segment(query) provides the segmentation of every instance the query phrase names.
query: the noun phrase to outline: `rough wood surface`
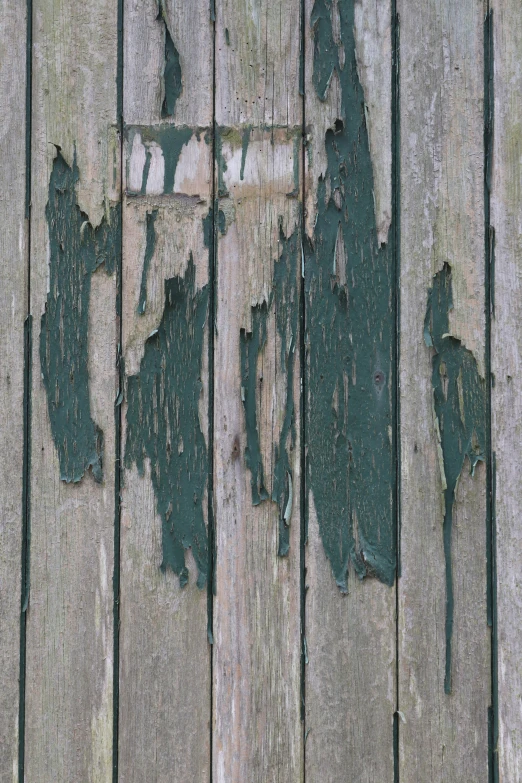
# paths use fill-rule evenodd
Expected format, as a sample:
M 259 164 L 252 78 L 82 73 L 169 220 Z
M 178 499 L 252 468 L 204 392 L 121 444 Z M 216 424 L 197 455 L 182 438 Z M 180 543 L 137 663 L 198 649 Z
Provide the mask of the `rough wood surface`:
M 451 694 L 445 693 L 447 636 L 446 625 L 446 567 L 443 542 L 445 507 L 442 471 L 449 487 L 453 471 L 446 451 L 451 427 L 439 395 L 439 419 L 435 415 L 432 361 L 448 342 L 484 378 L 485 353 L 483 147 L 483 6 L 473 0 L 456 4 L 442 0 L 424 0 L 415 4 L 399 2 L 401 74 L 401 263 L 400 400 L 401 446 L 401 575 L 399 583 L 399 735 L 400 781 L 488 781 L 488 706 L 490 702 L 490 642 L 486 606 L 486 492 L 484 464 L 479 464 L 471 478 L 468 459 L 464 462 L 456 490 L 450 541 L 454 606 L 451 666 Z M 461 398 L 466 402 L 473 391 L 465 373 L 455 380 L 449 355 L 446 368 L 440 365 L 440 383 L 447 402 L 463 412 Z M 444 306 L 440 318 L 450 318 L 446 334 L 434 336 L 436 311 Z M 484 412 L 475 421 L 480 448 L 484 450 Z M 429 292 L 432 287 L 431 318 L 425 323 Z M 453 309 L 443 295 L 452 286 Z M 483 395 L 486 382 L 476 381 Z M 466 444 L 458 442 L 462 455 Z
M 301 256 L 299 183 L 300 173 L 301 99 L 299 95 L 299 3 L 294 0 L 251 4 L 240 0 L 220 0 L 216 5 L 216 119 L 219 133 L 216 165 L 219 202 L 217 257 L 217 308 L 215 350 L 215 472 L 216 594 L 214 604 L 213 780 L 300 781 L 302 773 L 302 730 L 300 720 L 300 488 L 299 338 L 298 323 Z
M 515 2 L 493 2 L 494 88 L 494 137 L 491 218 L 495 233 L 494 256 L 494 317 L 492 321 L 491 363 L 494 380 L 492 391 L 492 447 L 496 457 L 496 490 L 495 495 L 497 563 L 498 715 L 498 750 L 499 782 L 504 783 L 522 778 L 522 670 L 520 653 L 522 620 L 522 593 L 520 579 L 520 565 L 522 558 L 522 534 L 520 524 L 520 501 L 522 485 L 520 475 L 521 449 L 522 401 L 520 390 L 522 341 L 520 333 L 522 254 L 522 78 L 522 22 L 519 5 Z
M 3 108 L 0 124 L 0 157 L 2 161 L 0 180 L 0 304 L 0 399 L 3 423 L 0 429 L 0 446 L 3 457 L 0 467 L 0 634 L 0 781 L 18 780 L 18 739 L 20 606 L 22 527 L 22 510 L 24 369 L 24 321 L 27 310 L 27 243 L 25 221 L 25 152 L 26 10 L 24 4 L 14 4 L 4 0 L 0 5 L 1 23 L 0 28 L 0 104 Z
M 314 500 L 313 475 L 307 470 L 308 540 L 306 551 L 306 636 L 308 660 L 306 667 L 306 777 L 311 780 L 393 781 L 393 715 L 395 708 L 395 589 L 373 578 L 359 579 L 350 561 L 346 595 L 342 595 L 332 572 L 335 558 L 327 559 L 318 521 L 319 511 Z M 359 80 L 363 92 L 371 167 L 362 171 L 357 185 L 362 193 L 373 185 L 374 199 L 360 238 L 363 247 L 375 224 L 379 243 L 392 242 L 391 223 L 391 10 L 389 1 L 330 4 L 333 45 L 316 55 L 322 29 L 330 23 L 324 3 L 308 1 L 306 8 L 306 124 L 307 128 L 306 230 L 314 248 L 319 247 L 320 213 L 323 206 L 319 191 L 324 178 L 333 190 L 336 173 L 330 167 L 325 140 L 328 129 L 340 129 L 339 119 L 346 128 L 360 109 L 356 104 L 344 105 L 346 95 L 341 82 L 355 55 L 356 69 L 352 82 Z M 321 364 L 325 349 L 313 340 L 312 323 L 320 317 L 325 299 L 319 294 L 306 296 L 306 318 L 311 337 L 307 339 L 307 406 L 315 405 L 310 387 L 312 351 Z M 355 295 L 354 260 L 352 249 L 336 240 L 335 256 L 327 261 L 340 286 L 348 286 L 350 298 Z M 334 70 L 323 100 L 318 75 L 334 49 L 340 66 Z M 365 373 L 364 351 L 373 354 L 373 345 L 352 345 L 355 358 L 350 380 Z M 340 494 L 341 472 L 349 473 L 349 457 L 335 468 L 339 486 L 328 495 Z M 384 495 L 384 515 L 391 519 L 392 479 Z M 347 438 L 351 438 L 356 415 L 348 401 Z M 355 212 L 349 204 L 345 242 Z M 307 442 L 322 435 L 307 425 Z M 344 356 L 339 343 L 336 348 L 338 367 Z M 350 160 L 349 178 L 357 177 L 354 163 Z M 327 403 L 325 415 L 336 406 L 335 398 Z M 343 504 L 346 521 L 349 514 L 347 503 Z M 348 15 L 353 7 L 353 24 Z M 354 39 L 349 38 L 353 27 Z
M 123 414 L 124 487 L 122 491 L 119 770 L 120 780 L 161 783 L 168 781 L 208 781 L 210 772 L 210 647 L 207 637 L 207 589 L 197 586 L 198 565 L 187 549 L 188 584 L 183 588 L 166 554 L 162 531 L 162 490 L 169 479 L 169 467 L 161 479 L 152 478 L 163 456 L 146 449 L 151 408 L 162 404 L 145 396 L 150 373 L 147 357 L 153 349 L 154 334 L 166 321 L 166 280 L 185 280 L 191 257 L 195 266 L 195 290 L 208 292 L 209 250 L 204 228 L 212 205 L 212 145 L 205 129 L 210 127 L 212 116 L 212 28 L 207 0 L 195 3 L 165 2 L 159 15 L 157 1 L 126 0 L 125 10 L 124 143 L 125 196 L 123 210 L 123 350 L 127 380 Z M 186 363 L 189 373 L 184 382 L 157 376 L 159 394 L 163 395 L 172 414 L 199 375 L 203 386 L 191 403 L 197 415 L 185 443 L 180 434 L 189 415 L 187 406 L 172 426 L 164 408 L 159 411 L 159 426 L 175 438 L 172 446 L 179 458 L 193 453 L 199 429 L 208 450 L 208 313 L 202 331 L 188 298 L 182 308 L 187 319 L 162 359 L 166 367 Z M 172 117 L 162 117 L 162 107 L 168 83 L 165 62 L 167 33 L 178 53 L 182 84 Z M 165 178 L 169 157 L 169 138 L 179 152 L 171 193 Z M 138 376 L 143 400 L 140 423 L 133 419 L 135 380 Z M 210 456 L 206 453 L 202 483 L 204 495 L 198 499 L 208 524 L 206 484 Z M 199 329 L 202 354 L 186 348 L 183 339 Z M 172 495 L 173 509 L 169 521 L 175 526 L 189 522 Z M 143 475 L 139 474 L 135 462 L 136 453 L 144 453 Z M 191 126 L 181 140 L 175 136 L 181 126 Z M 149 135 L 162 127 L 171 137 Z M 184 486 L 190 480 L 186 472 L 177 479 Z M 156 435 L 159 453 L 163 439 Z M 136 451 L 136 431 L 141 441 Z M 187 463 L 188 473 L 196 467 Z
M 110 781 L 112 762 L 113 631 L 114 443 L 114 402 L 117 394 L 116 357 L 117 333 L 116 318 L 115 249 L 106 244 L 114 232 L 119 194 L 119 144 L 116 129 L 117 6 L 100 0 L 85 5 L 66 0 L 35 0 L 33 7 L 33 71 L 31 273 L 31 310 L 33 317 L 32 428 L 31 479 L 31 591 L 27 619 L 26 781 Z M 96 425 L 103 430 L 104 443 L 102 455 Z M 45 335 L 40 348 L 41 328 Z

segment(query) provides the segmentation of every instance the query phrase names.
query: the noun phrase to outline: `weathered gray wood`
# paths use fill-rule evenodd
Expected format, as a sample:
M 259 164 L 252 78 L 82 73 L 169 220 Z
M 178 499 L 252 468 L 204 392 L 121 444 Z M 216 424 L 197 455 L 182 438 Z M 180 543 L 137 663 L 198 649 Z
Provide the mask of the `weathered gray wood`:
M 308 659 L 306 670 L 306 777 L 311 780 L 392 781 L 393 777 L 393 715 L 395 707 L 395 589 L 370 577 L 360 581 L 350 561 L 346 596 L 341 595 L 321 538 L 311 476 L 307 471 L 307 488 L 309 528 L 306 555 L 306 635 Z M 364 2 L 353 3 L 353 24 L 357 73 L 363 92 L 374 182 L 375 222 L 379 243 L 391 242 L 391 116 L 391 10 L 389 1 Z M 319 24 L 329 25 L 329 18 L 323 18 L 320 6 L 309 0 L 306 7 L 306 120 L 308 139 L 306 194 L 306 230 L 313 244 L 319 210 L 318 191 L 320 178 L 338 174 L 328 170 L 325 140 L 326 131 L 340 118 L 346 125 L 359 107 L 344 105 L 339 70 L 334 70 L 324 99 L 320 100 L 314 79 L 314 68 L 318 74 L 322 62 L 315 62 L 314 49 Z M 350 67 L 353 48 L 350 44 L 350 3 L 342 7 L 340 2 L 332 4 L 332 32 L 342 71 Z M 335 269 L 340 285 L 353 284 L 349 252 L 340 250 L 336 244 Z M 307 323 L 319 316 L 323 303 L 322 296 L 306 297 Z M 360 359 L 354 362 L 358 373 L 364 374 L 364 345 L 351 348 Z M 390 483 L 388 504 L 383 513 L 392 516 Z M 352 430 L 350 405 L 348 401 L 348 439 Z M 372 185 L 367 181 L 358 183 L 361 192 Z M 307 345 L 308 351 L 322 351 L 318 345 Z M 365 491 L 374 494 L 379 489 L 368 485 Z M 349 470 L 348 459 L 337 470 Z M 308 388 L 307 406 L 313 405 Z M 330 53 L 322 51 L 326 62 Z M 348 207 L 348 220 L 354 219 Z M 367 231 L 371 231 L 370 214 Z
M 457 484 L 451 539 L 451 560 L 453 565 L 454 619 L 451 668 L 452 694 L 445 693 L 446 617 L 446 572 L 443 539 L 444 501 L 443 472 L 449 485 L 451 470 L 444 452 L 444 426 L 435 416 L 431 358 L 448 338 L 440 334 L 435 349 L 425 345 L 425 322 L 429 289 L 451 272 L 453 307 L 449 313 L 449 334 L 463 342 L 454 349 L 484 378 L 485 361 L 483 143 L 483 3 L 467 0 L 458 4 L 444 0 L 424 0 L 414 4 L 399 1 L 401 74 L 401 290 L 400 369 L 401 468 L 401 577 L 399 583 L 399 739 L 400 779 L 404 781 L 488 781 L 488 706 L 490 702 L 490 642 L 486 606 L 486 493 L 484 464 L 479 464 L 471 478 L 467 459 Z M 449 375 L 440 381 L 447 394 L 467 399 L 476 392 L 465 374 L 455 381 L 450 364 Z M 485 449 L 485 409 L 474 421 L 481 451 Z M 432 304 L 434 311 L 444 303 L 443 297 Z M 479 382 L 480 395 L 485 394 L 485 381 Z M 464 422 L 465 414 L 460 399 L 458 405 Z
M 124 120 L 126 127 L 124 152 L 125 194 L 123 212 L 123 351 L 127 378 L 140 374 L 143 389 L 146 381 L 143 361 L 151 347 L 146 338 L 161 326 L 165 308 L 165 281 L 186 274 L 191 253 L 196 268 L 196 290 L 208 290 L 209 248 L 205 243 L 204 224 L 212 204 L 212 146 L 205 130 L 198 136 L 189 131 L 176 165 L 173 193 L 165 193 L 165 162 L 169 155 L 166 145 L 150 140 L 148 129 L 169 126 L 175 132 L 182 125 L 209 129 L 212 118 L 212 28 L 207 0 L 191 3 L 165 2 L 160 10 L 157 0 L 125 0 L 125 31 Z M 190 582 L 183 588 L 170 566 L 162 573 L 162 513 L 151 475 L 151 454 L 144 449 L 144 475 L 140 475 L 130 453 L 128 406 L 132 406 L 128 382 L 124 406 L 123 447 L 125 466 L 122 495 L 119 762 L 120 780 L 141 782 L 208 781 L 210 764 L 210 648 L 207 638 L 207 590 L 196 586 L 198 569 L 189 549 L 186 554 Z M 165 83 L 166 28 L 178 53 L 182 82 L 173 117 L 162 117 Z M 199 400 L 199 425 L 208 449 L 208 321 L 206 317 L 202 357 L 195 356 L 194 372 L 201 375 L 203 386 Z M 181 343 L 172 345 L 172 361 L 177 364 L 188 360 Z M 162 395 L 183 396 L 185 389 L 162 386 Z M 193 311 L 186 321 L 186 335 L 198 329 Z M 189 453 L 193 443 L 179 444 L 178 437 L 172 447 Z M 170 522 L 183 524 L 175 505 Z M 171 426 L 160 411 L 160 425 L 165 431 Z M 207 493 L 199 499 L 207 519 Z M 151 400 L 145 399 L 143 415 L 150 409 Z M 148 176 L 143 172 L 150 155 Z
M 27 309 L 27 243 L 25 221 L 25 153 L 26 11 L 25 4 L 13 4 L 5 0 L 0 5 L 1 24 L 0 29 L 0 104 L 3 108 L 0 123 L 0 155 L 2 162 L 0 173 L 0 301 L 0 403 L 3 423 L 0 432 L 0 446 L 3 457 L 0 466 L 0 633 L 0 781 L 18 780 L 18 740 L 20 605 L 22 527 L 23 423 L 24 388 L 24 320 Z
M 217 265 L 214 409 L 215 466 L 216 594 L 214 605 L 213 779 L 222 783 L 234 780 L 265 781 L 300 781 L 302 774 L 302 727 L 300 721 L 300 479 L 299 340 L 298 321 L 301 254 L 299 185 L 300 173 L 301 99 L 299 95 L 299 3 L 293 0 L 275 4 L 268 0 L 253 5 L 242 0 L 220 0 L 216 5 L 216 120 L 219 127 L 216 168 L 219 200 Z M 294 427 L 288 417 L 293 406 Z
M 27 620 L 26 781 L 110 781 L 112 762 L 113 633 L 114 403 L 117 394 L 116 353 L 117 342 L 115 273 L 108 273 L 117 261 L 117 247 L 111 248 L 104 242 L 103 229 L 117 244 L 116 203 L 119 198 L 119 142 L 116 127 L 117 5 L 99 0 L 83 5 L 69 0 L 34 0 L 33 11 L 32 219 L 31 224 L 31 306 L 33 329 L 31 496 L 31 592 Z M 92 480 L 101 467 L 90 449 L 96 449 L 94 424 L 87 439 L 89 416 L 104 432 L 102 484 Z M 44 356 L 50 394 L 46 394 L 39 341 L 45 305 L 47 351 L 59 357 L 56 366 Z M 68 418 L 51 427 L 50 410 L 72 400 Z M 64 320 L 55 328 L 53 310 L 58 300 Z M 84 281 L 90 282 L 90 300 L 78 295 Z M 81 354 L 86 345 L 88 352 L 87 368 Z M 93 262 L 106 265 L 93 272 Z M 93 471 L 85 468 L 92 455 Z M 88 397 L 79 397 L 88 386 Z
M 522 538 L 520 519 L 521 480 L 520 476 L 522 403 L 520 388 L 520 360 L 522 345 L 520 330 L 522 249 L 522 105 L 522 20 L 518 2 L 495 2 L 491 4 L 493 12 L 494 86 L 494 134 L 491 218 L 495 233 L 494 250 L 494 317 L 492 321 L 491 361 L 494 384 L 492 391 L 492 448 L 496 457 L 496 550 L 498 677 L 498 749 L 499 782 L 506 783 L 522 778 L 522 713 L 521 702 L 522 672 L 521 659 L 522 597 L 520 582 L 520 565 L 522 561 Z

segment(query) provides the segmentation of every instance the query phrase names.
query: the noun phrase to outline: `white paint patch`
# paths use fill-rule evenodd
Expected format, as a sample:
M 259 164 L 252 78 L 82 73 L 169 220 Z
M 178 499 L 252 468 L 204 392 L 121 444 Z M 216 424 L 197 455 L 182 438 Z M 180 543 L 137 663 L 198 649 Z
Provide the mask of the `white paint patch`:
M 164 190 L 165 164 L 163 153 L 161 147 L 155 142 L 151 142 L 148 146 L 147 150 L 150 156 L 150 165 L 146 185 L 146 191 L 147 195 L 157 195 L 162 194 Z
M 224 180 L 227 188 L 246 188 L 251 185 L 257 187 L 269 182 L 274 192 L 292 192 L 294 185 L 293 139 L 272 142 L 270 133 L 266 132 L 260 140 L 252 139 L 249 142 L 244 162 L 243 179 L 241 179 L 241 166 L 243 154 L 242 149 L 226 143 L 222 146 L 227 168 L 224 174 Z
M 174 192 L 190 196 L 196 196 L 209 192 L 209 179 L 211 168 L 210 163 L 211 145 L 206 142 L 203 134 L 200 134 L 199 139 L 196 135 L 192 135 L 188 143 L 183 146 L 177 164 L 174 183 Z
M 139 193 L 141 189 L 143 174 L 146 158 L 146 149 L 142 142 L 141 136 L 140 132 L 136 132 L 133 138 L 132 145 L 127 170 L 128 179 L 127 180 L 127 190 L 132 193 Z
M 355 4 L 355 40 L 358 72 L 365 98 L 365 110 L 374 180 L 374 190 L 375 212 L 379 244 L 386 243 L 391 222 L 391 172 L 392 160 L 391 137 L 391 66 L 392 62 L 391 47 L 391 15 L 390 0 L 357 0 Z

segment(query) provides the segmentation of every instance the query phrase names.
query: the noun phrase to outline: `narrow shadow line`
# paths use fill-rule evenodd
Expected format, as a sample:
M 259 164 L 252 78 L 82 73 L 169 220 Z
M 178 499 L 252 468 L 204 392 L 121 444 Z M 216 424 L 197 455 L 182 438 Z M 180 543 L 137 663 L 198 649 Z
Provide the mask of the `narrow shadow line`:
M 24 327 L 24 381 L 23 416 L 23 457 L 21 571 L 21 606 L 20 629 L 19 670 L 18 778 L 19 783 L 24 783 L 25 773 L 26 658 L 27 644 L 27 612 L 29 600 L 30 580 L 30 473 L 31 451 L 31 396 L 32 374 L 32 326 L 31 303 L 31 160 L 32 124 L 32 61 L 33 5 L 32 0 L 26 0 L 26 82 L 25 119 L 25 210 L 27 249 L 26 317 Z
M 207 609 L 208 637 L 210 644 L 210 683 L 209 704 L 210 714 L 209 729 L 210 733 L 209 742 L 209 781 L 213 782 L 213 721 L 214 699 L 214 652 L 213 643 L 214 597 L 216 593 L 215 574 L 215 547 L 216 543 L 214 509 L 214 427 L 215 423 L 214 404 L 215 397 L 214 386 L 215 320 L 216 316 L 217 244 L 216 237 L 219 207 L 216 183 L 216 135 L 218 131 L 216 121 L 216 16 L 215 1 L 210 1 L 210 23 L 212 27 L 212 126 L 211 201 L 212 211 L 211 234 L 209 244 L 209 284 L 208 339 L 209 403 L 209 426 L 208 437 L 209 441 L 208 492 L 208 548 L 209 564 L 207 590 Z
M 397 0 L 392 0 L 391 5 L 392 70 L 391 83 L 392 96 L 391 105 L 392 139 L 392 208 L 394 276 L 395 334 L 393 363 L 394 371 L 393 394 L 393 449 L 395 465 L 395 483 L 393 497 L 396 540 L 396 576 L 395 580 L 396 618 L 396 652 L 395 656 L 396 678 L 395 709 L 393 719 L 393 741 L 394 783 L 398 783 L 400 778 L 399 747 L 400 730 L 399 681 L 400 674 L 399 659 L 399 581 L 401 573 L 401 525 L 400 521 L 401 481 L 400 396 L 400 376 L 399 372 L 400 356 L 400 20 L 397 8 Z
M 499 777 L 498 754 L 498 662 L 497 615 L 496 542 L 495 496 L 496 476 L 495 454 L 492 447 L 492 384 L 493 380 L 491 358 L 491 322 L 495 315 L 494 300 L 495 238 L 494 228 L 491 224 L 491 200 L 494 124 L 494 60 L 493 37 L 493 12 L 488 1 L 484 21 L 484 206 L 485 224 L 484 228 L 485 244 L 485 310 L 487 398 L 486 405 L 486 474 L 487 508 L 486 522 L 487 528 L 487 614 L 488 624 L 491 628 L 491 705 L 488 710 L 488 762 L 490 783 L 497 783 Z
M 306 347 L 305 334 L 306 324 L 305 279 L 304 273 L 306 238 L 305 212 L 306 196 L 306 72 L 306 0 L 301 0 L 300 9 L 300 61 L 299 88 L 302 100 L 301 163 L 301 253 L 300 306 L 299 318 L 300 324 L 300 336 L 299 355 L 301 384 L 300 385 L 300 509 L 300 636 L 301 652 L 300 656 L 301 666 L 300 689 L 302 733 L 302 781 L 306 782 L 306 742 L 307 738 L 306 719 L 306 602 L 306 564 L 307 518 L 308 512 L 306 486 L 306 417 L 307 413 L 306 402 L 307 387 L 306 382 Z
M 119 775 L 119 694 L 120 646 L 120 561 L 122 465 L 122 409 L 124 382 L 124 369 L 122 357 L 122 341 L 123 335 L 122 318 L 123 276 L 123 217 L 122 213 L 123 193 L 123 92 L 124 0 L 118 0 L 117 13 L 117 119 L 120 137 L 120 177 L 119 228 L 120 233 L 119 254 L 116 265 L 116 314 L 118 341 L 116 355 L 116 369 L 118 376 L 118 392 L 115 402 L 115 435 L 114 522 L 113 623 L 113 738 L 112 777 L 113 783 L 117 783 Z

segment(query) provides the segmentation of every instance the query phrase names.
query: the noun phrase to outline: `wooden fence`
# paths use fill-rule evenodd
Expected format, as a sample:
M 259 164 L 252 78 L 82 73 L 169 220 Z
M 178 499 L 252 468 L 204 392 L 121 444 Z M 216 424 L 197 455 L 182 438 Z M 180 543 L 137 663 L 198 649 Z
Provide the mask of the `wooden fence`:
M 0 783 L 235 783 L 283 781 L 287 783 L 515 783 L 522 780 L 522 328 L 522 12 L 517 0 L 0 0 L 0 254 L 0 510 Z

